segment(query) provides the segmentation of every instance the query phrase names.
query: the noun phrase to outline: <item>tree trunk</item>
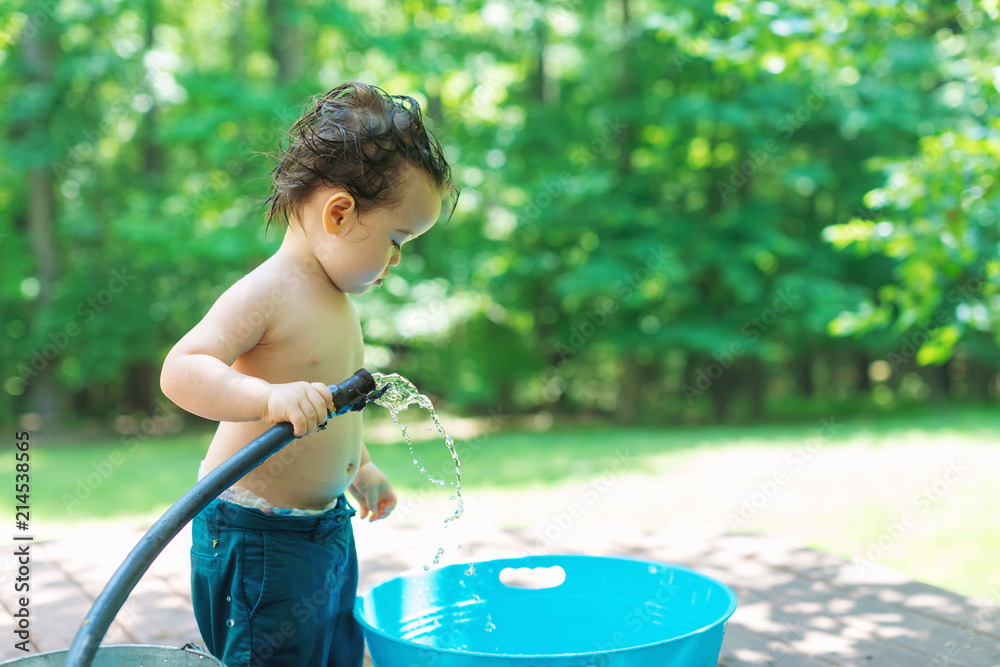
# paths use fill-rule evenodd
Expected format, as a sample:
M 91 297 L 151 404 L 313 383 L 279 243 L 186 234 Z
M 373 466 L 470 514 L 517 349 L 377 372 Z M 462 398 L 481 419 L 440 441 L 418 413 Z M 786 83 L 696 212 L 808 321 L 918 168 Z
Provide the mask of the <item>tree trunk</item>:
M 811 351 L 806 349 L 798 355 L 793 363 L 796 384 L 799 394 L 804 397 L 809 398 L 815 396 L 815 384 L 813 376 L 813 355 Z
M 929 399 L 934 402 L 943 402 L 950 398 L 952 393 L 951 380 L 949 374 L 949 364 L 946 363 L 941 365 L 917 366 L 917 372 L 929 388 Z
M 738 372 L 735 366 L 724 371 L 722 376 L 715 380 L 712 384 L 709 392 L 714 406 L 715 418 L 718 423 L 723 423 L 729 421 L 732 393 L 732 389 L 738 382 L 735 376 Z
M 616 411 L 616 421 L 623 425 L 632 425 L 637 422 L 639 415 L 639 407 L 644 379 L 643 367 L 638 361 L 635 354 L 628 354 L 624 360 L 622 378 Z
M 532 78 L 532 97 L 543 104 L 548 104 L 552 102 L 551 95 L 551 85 L 548 80 L 545 65 L 547 42 L 547 32 L 548 28 L 547 23 L 544 18 L 535 22 L 535 32 L 538 56 L 538 60 L 536 69 Z
M 296 25 L 287 21 L 287 14 L 295 11 L 295 1 L 267 0 L 267 13 L 271 29 L 270 54 L 277 64 L 276 78 L 279 85 L 285 84 L 299 76 L 302 71 L 302 54 L 300 48 L 299 31 Z
M 436 130 L 444 125 L 443 103 L 440 95 L 434 95 L 428 94 L 425 116 L 431 120 L 433 124 L 432 129 Z
M 634 424 L 638 418 L 643 375 L 642 369 L 633 351 L 624 358 L 622 389 L 617 408 L 617 422 L 624 424 Z M 625 38 L 622 53 L 622 63 L 623 75 L 619 83 L 619 99 L 630 100 L 634 92 L 634 85 L 631 78 L 630 65 L 632 47 L 630 37 L 631 28 L 628 4 L 628 0 L 621 0 L 622 12 L 622 29 Z M 623 182 L 632 171 L 630 149 L 630 138 L 627 132 L 629 128 L 626 126 L 622 138 L 622 150 L 618 166 Z M 544 67 L 540 65 L 539 76 L 544 78 Z M 540 52 L 544 57 L 544 48 L 540 48 Z M 544 40 L 539 43 L 544 47 Z
M 48 167 L 30 167 L 27 172 L 29 209 L 28 216 L 28 232 L 30 245 L 36 261 L 39 292 L 34 305 L 34 324 L 38 322 L 53 298 L 59 273 L 57 244 L 54 229 L 56 222 L 56 203 L 52 173 Z M 58 422 L 64 398 L 54 376 L 59 357 L 51 357 L 37 375 L 27 380 L 30 410 L 40 415 L 42 424 L 53 425 Z M 52 57 L 56 49 L 51 23 L 35 30 L 26 31 L 23 46 L 24 59 L 32 83 L 40 88 L 53 87 Z M 29 123 L 36 122 L 44 133 L 48 116 L 43 109 Z M 38 128 L 27 127 L 24 135 L 36 132 Z
M 746 385 L 749 392 L 752 419 L 761 420 L 764 417 L 767 388 L 767 380 L 766 369 L 763 363 L 759 357 L 752 357 L 747 361 L 748 375 Z
M 966 386 L 968 395 L 976 400 L 985 401 L 989 401 L 992 397 L 992 387 L 996 373 L 996 369 L 988 365 L 984 362 L 970 359 L 967 363 Z
M 150 360 L 140 360 L 132 363 L 127 367 L 124 380 L 124 393 L 120 410 L 124 414 L 129 414 L 141 411 L 148 415 L 154 415 L 156 408 L 155 399 L 153 393 L 153 388 L 158 382 L 157 369 Z
M 246 22 L 246 13 L 244 3 L 238 2 L 231 5 L 231 31 L 229 51 L 231 55 L 231 70 L 238 81 L 245 82 L 246 78 L 246 66 L 247 42 L 245 26 Z
M 142 148 L 144 173 L 147 182 L 152 188 L 161 181 L 163 165 L 163 151 L 156 139 L 156 131 L 158 116 L 158 107 L 155 96 L 152 96 L 152 103 L 143 120 Z M 145 50 L 148 54 L 154 47 L 154 34 L 157 12 L 157 0 L 147 0 L 147 9 L 145 39 Z
M 867 351 L 862 350 L 854 352 L 855 388 L 856 393 L 866 396 L 870 396 L 872 388 L 871 381 L 869 374 L 869 368 L 872 362 L 871 356 Z
M 118 407 L 119 411 L 125 414 L 141 411 L 151 415 L 155 412 L 154 387 L 158 387 L 158 379 L 151 362 L 145 359 L 131 360 L 126 368 L 122 382 L 125 390 Z M 153 101 L 142 122 L 141 149 L 143 160 L 143 175 L 150 192 L 154 192 L 163 180 L 164 152 L 156 137 L 157 132 L 159 108 L 154 95 Z M 158 0 L 146 0 L 145 38 L 144 51 L 149 52 L 155 48 L 155 29 L 158 13 Z

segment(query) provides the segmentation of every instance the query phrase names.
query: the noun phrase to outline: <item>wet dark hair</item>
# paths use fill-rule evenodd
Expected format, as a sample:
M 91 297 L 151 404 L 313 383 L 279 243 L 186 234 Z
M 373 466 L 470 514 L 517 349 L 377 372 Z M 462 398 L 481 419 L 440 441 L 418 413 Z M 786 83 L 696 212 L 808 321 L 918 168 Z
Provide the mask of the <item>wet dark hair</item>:
M 419 104 L 410 96 L 390 95 L 376 86 L 358 82 L 347 82 L 320 96 L 316 96 L 285 138 L 287 142 L 273 171 L 270 195 L 261 206 L 267 206 L 267 225 L 287 226 L 293 213 L 297 219 L 302 205 L 316 189 L 325 186 L 343 187 L 355 200 L 359 212 L 381 206 L 392 206 L 400 201 L 403 194 L 397 186 L 401 171 L 407 163 L 424 170 L 439 189 L 453 193 L 452 214 L 457 203 L 459 191 L 452 181 L 451 169 L 444 156 L 440 143 L 424 125 Z

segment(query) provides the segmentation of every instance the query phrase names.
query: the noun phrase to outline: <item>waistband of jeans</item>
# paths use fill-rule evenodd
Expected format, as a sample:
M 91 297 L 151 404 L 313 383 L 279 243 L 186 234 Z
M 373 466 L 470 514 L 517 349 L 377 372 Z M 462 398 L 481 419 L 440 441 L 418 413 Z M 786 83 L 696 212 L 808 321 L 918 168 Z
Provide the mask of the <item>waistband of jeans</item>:
M 295 516 L 266 514 L 260 510 L 223 501 L 216 498 L 205 508 L 211 532 L 215 532 L 219 524 L 254 530 L 266 530 L 300 532 L 311 532 L 341 525 L 357 513 L 347 502 L 346 498 L 342 493 L 335 507 L 321 514 L 313 516 Z

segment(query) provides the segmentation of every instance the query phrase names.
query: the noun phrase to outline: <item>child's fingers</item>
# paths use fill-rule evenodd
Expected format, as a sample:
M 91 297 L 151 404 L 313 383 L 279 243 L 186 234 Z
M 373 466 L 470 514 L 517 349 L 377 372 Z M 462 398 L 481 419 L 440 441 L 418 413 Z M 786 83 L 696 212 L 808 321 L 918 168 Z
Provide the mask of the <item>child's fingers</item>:
M 289 420 L 293 426 L 293 435 L 299 437 L 308 432 L 307 428 L 309 420 L 305 412 L 300 408 L 295 408 L 289 415 Z
M 378 498 L 377 507 L 377 511 L 374 512 L 372 520 L 382 519 L 387 517 L 392 511 L 395 508 L 396 502 L 394 495 L 388 494 L 383 494 Z
M 325 421 L 329 408 L 332 404 L 332 398 L 328 401 L 318 387 L 322 385 L 318 383 L 313 383 L 307 392 L 307 398 L 315 413 L 317 424 Z M 329 394 L 328 389 L 325 393 Z
M 371 510 L 371 516 L 370 521 L 375 521 L 379 506 L 379 493 L 377 488 L 370 488 L 366 494 L 366 503 Z
M 327 412 L 332 412 L 333 408 L 333 398 L 328 386 L 322 383 L 316 382 L 311 384 L 320 394 L 323 398 L 325 402 Z
M 397 504 L 396 496 L 386 497 L 383 501 L 384 509 L 385 514 L 387 515 L 394 510 Z

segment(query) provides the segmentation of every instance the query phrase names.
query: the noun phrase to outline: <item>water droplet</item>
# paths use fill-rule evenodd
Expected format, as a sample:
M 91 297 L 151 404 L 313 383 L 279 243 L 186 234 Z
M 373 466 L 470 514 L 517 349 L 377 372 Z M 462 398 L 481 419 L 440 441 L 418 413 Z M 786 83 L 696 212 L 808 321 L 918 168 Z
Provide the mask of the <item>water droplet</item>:
M 231 596 L 227 596 L 226 599 L 227 602 L 230 602 L 231 600 Z
M 424 565 L 423 568 L 425 571 L 429 571 L 430 567 L 428 565 Z
M 234 619 L 231 618 L 226 621 L 226 625 L 229 627 L 234 627 L 235 623 Z
M 455 494 L 454 495 L 449 496 L 450 501 L 451 500 L 455 500 L 456 498 Z
M 464 571 L 464 574 L 468 576 L 474 575 L 476 573 L 476 569 L 474 563 L 470 563 L 468 568 Z
M 474 552 L 474 547 L 471 547 L 467 550 L 471 553 Z
M 487 623 L 484 629 L 487 632 L 491 632 L 497 627 L 492 621 L 491 616 L 489 613 L 487 616 Z

